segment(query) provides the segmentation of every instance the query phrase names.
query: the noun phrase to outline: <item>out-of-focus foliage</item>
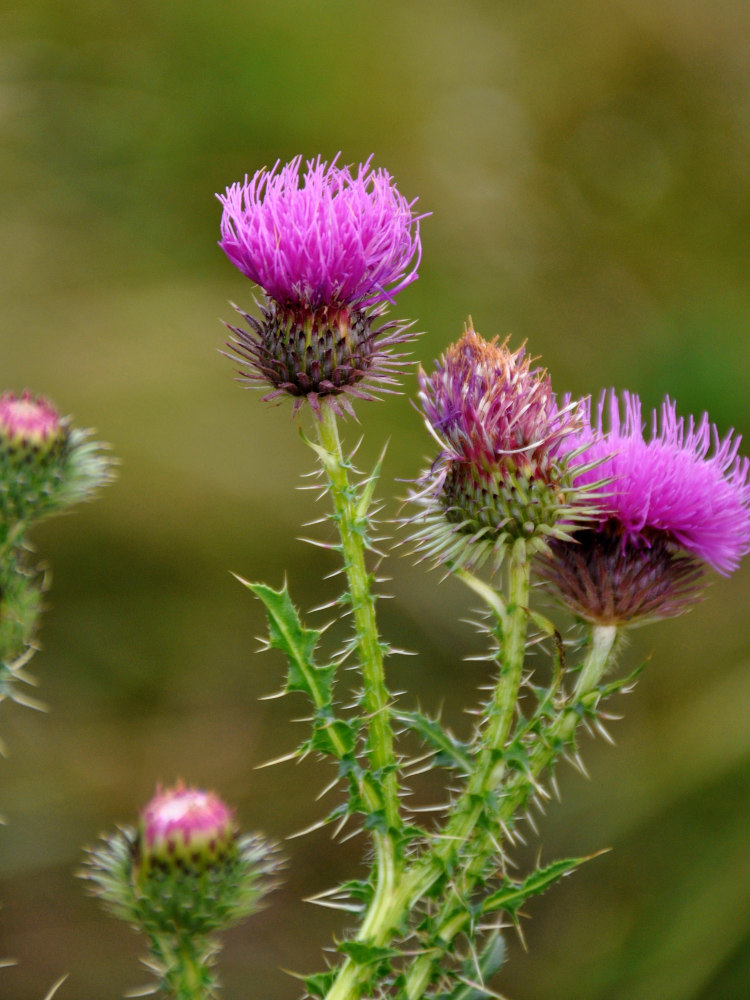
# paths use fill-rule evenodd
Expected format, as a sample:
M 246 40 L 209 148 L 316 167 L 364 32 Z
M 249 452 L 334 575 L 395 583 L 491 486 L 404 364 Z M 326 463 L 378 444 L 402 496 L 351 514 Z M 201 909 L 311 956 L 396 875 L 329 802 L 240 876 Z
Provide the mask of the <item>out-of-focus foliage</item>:
M 25 0 L 0 10 L 0 352 L 3 388 L 43 392 L 113 445 L 122 462 L 120 480 L 96 505 L 39 529 L 35 542 L 55 572 L 42 632 L 45 647 L 33 663 L 50 716 L 5 709 L 0 723 L 12 756 L 0 765 L 0 807 L 11 824 L 0 832 L 0 954 L 18 958 L 18 967 L 0 972 L 2 995 L 37 1000 L 64 971 L 71 975 L 58 997 L 116 997 L 139 983 L 137 939 L 101 915 L 72 877 L 84 844 L 118 820 L 128 821 L 158 779 L 210 785 L 239 805 L 242 823 L 280 838 L 328 812 L 309 795 L 328 775 L 313 761 L 256 771 L 254 766 L 295 746 L 286 702 L 257 702 L 282 683 L 282 663 L 255 652 L 263 614 L 227 571 L 280 586 L 286 568 L 298 604 L 311 608 L 337 593 L 327 554 L 297 541 L 312 498 L 294 489 L 311 465 L 285 407 L 269 408 L 233 383 L 230 363 L 219 355 L 230 299 L 251 308 L 253 290 L 217 249 L 219 209 L 213 193 L 278 158 L 342 151 L 345 163 L 374 157 L 432 217 L 424 223 L 422 277 L 398 302 L 425 332 L 414 353 L 428 363 L 460 333 L 468 313 L 483 336 L 508 335 L 543 357 L 558 391 L 630 387 L 652 407 L 669 391 L 684 411 L 707 409 L 719 426 L 750 434 L 750 289 L 746 278 L 750 249 L 750 7 L 734 2 L 416 0 L 199 3 L 195 0 Z M 750 643 L 745 622 L 750 576 L 747 569 L 711 588 L 706 601 L 686 618 L 634 632 L 630 656 L 654 655 L 615 730 L 618 749 L 592 742 L 585 755 L 594 781 L 562 773 L 563 800 L 542 819 L 544 859 L 614 848 L 536 904 L 524 926 L 529 954 L 513 939 L 501 989 L 518 1000 L 744 1000 L 750 985 L 750 884 L 746 849 L 750 810 Z M 290 843 L 289 880 L 266 914 L 233 932 L 224 967 L 227 998 L 294 998 L 299 987 L 277 967 L 309 970 L 338 922 L 298 901 L 356 870 L 359 845 L 333 846 L 323 831 Z M 395 555 L 386 563 L 395 600 L 381 606 L 388 639 L 419 654 L 392 662 L 393 688 L 408 688 L 461 731 L 459 707 L 484 677 L 482 666 L 461 659 L 479 645 L 465 619 L 472 605 L 457 587 Z M 383 484 L 415 476 L 432 446 L 409 402 L 407 395 L 360 408 L 365 468 L 391 436 Z

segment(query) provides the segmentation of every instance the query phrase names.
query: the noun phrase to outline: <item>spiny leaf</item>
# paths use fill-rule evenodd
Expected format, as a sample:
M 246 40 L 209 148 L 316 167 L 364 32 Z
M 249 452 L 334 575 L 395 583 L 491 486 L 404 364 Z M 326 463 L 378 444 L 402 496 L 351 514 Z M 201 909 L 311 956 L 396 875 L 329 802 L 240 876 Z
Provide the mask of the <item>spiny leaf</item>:
M 301 691 L 307 694 L 317 708 L 326 708 L 332 704 L 332 683 L 336 665 L 319 666 L 315 661 L 314 653 L 322 631 L 304 628 L 297 610 L 290 598 L 286 584 L 278 591 L 264 584 L 247 582 L 238 577 L 265 605 L 269 626 L 270 647 L 284 651 L 288 660 L 287 691 Z
M 588 856 L 559 860 L 536 870 L 521 883 L 516 883 L 506 879 L 503 886 L 484 900 L 481 906 L 481 913 L 488 913 L 503 910 L 511 914 L 514 918 L 525 901 L 532 896 L 543 893 L 553 884 L 585 863 L 605 852 L 600 851 Z
M 395 715 L 396 719 L 406 725 L 419 735 L 424 741 L 436 751 L 435 764 L 455 768 L 466 774 L 471 773 L 473 765 L 472 759 L 468 751 L 467 745 L 458 740 L 437 721 L 426 716 L 419 712 L 397 711 Z
M 338 950 L 349 956 L 360 965 L 366 965 L 378 963 L 397 956 L 400 953 L 390 948 L 371 945 L 356 941 L 345 941 L 338 944 Z
M 492 935 L 489 941 L 477 959 L 473 957 L 464 961 L 459 984 L 449 993 L 441 994 L 438 1000 L 483 1000 L 494 995 L 480 988 L 485 985 L 500 968 L 505 960 L 506 954 L 505 940 L 497 930 Z
M 332 985 L 335 977 L 335 970 L 328 970 L 330 971 L 304 976 L 297 976 L 295 973 L 295 978 L 300 978 L 304 982 L 307 992 L 314 997 L 325 997 Z
M 356 506 L 355 515 L 357 521 L 364 520 L 367 516 L 368 511 L 373 498 L 375 487 L 379 478 L 388 445 L 386 443 L 370 476 L 363 485 L 361 493 Z

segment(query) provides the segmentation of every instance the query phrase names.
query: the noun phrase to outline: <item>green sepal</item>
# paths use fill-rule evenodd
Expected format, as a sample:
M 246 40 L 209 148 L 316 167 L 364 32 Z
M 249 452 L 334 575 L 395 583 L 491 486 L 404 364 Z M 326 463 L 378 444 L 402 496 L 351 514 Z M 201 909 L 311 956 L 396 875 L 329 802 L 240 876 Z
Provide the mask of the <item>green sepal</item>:
M 456 769 L 464 774 L 471 774 L 473 767 L 473 761 L 467 744 L 460 741 L 442 726 L 439 721 L 428 717 L 419 712 L 403 711 L 399 710 L 394 713 L 394 717 L 419 735 L 423 741 L 433 748 L 436 752 L 433 761 L 435 765 Z
M 522 882 L 518 883 L 506 878 L 502 887 L 481 902 L 480 913 L 485 914 L 502 910 L 510 914 L 515 921 L 521 907 L 530 897 L 544 893 L 547 889 L 583 864 L 605 852 L 599 851 L 591 855 L 575 858 L 558 860 L 543 868 L 538 868 Z

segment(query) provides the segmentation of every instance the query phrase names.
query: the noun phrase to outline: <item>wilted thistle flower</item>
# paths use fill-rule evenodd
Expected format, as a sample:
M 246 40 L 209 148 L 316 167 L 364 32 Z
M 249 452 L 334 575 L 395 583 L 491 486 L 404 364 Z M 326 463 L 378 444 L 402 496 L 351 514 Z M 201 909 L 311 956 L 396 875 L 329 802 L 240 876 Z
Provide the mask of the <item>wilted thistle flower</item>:
M 443 450 L 422 478 L 412 499 L 426 509 L 412 521 L 418 526 L 413 538 L 424 554 L 455 566 L 479 564 L 491 555 L 499 564 L 506 548 L 521 539 L 530 554 L 545 549 L 549 538 L 569 538 L 572 530 L 591 515 L 585 498 L 593 493 L 593 487 L 574 489 L 567 458 L 561 458 L 561 443 L 581 425 L 577 404 L 559 408 L 546 370 L 532 367 L 523 347 L 512 353 L 506 343 L 486 342 L 469 324 L 462 338 L 445 352 L 430 377 L 421 370 L 419 397 L 427 425 Z
M 20 395 L 7 391 L 0 395 L 0 517 L 7 523 L 27 521 L 49 514 L 91 497 L 96 488 L 112 479 L 112 462 L 102 454 L 102 445 L 89 440 L 90 432 L 73 429 L 68 418 L 61 418 L 53 405 L 42 396 L 34 396 L 27 390 Z
M 594 476 L 608 480 L 597 523 L 576 535 L 574 542 L 556 541 L 551 544 L 552 555 L 539 562 L 542 574 L 566 604 L 582 618 L 600 624 L 622 625 L 677 615 L 700 598 L 707 566 L 725 575 L 735 570 L 742 555 L 750 551 L 750 462 L 737 454 L 741 439 L 730 431 L 722 440 L 705 413 L 700 421 L 678 417 L 674 403 L 668 399 L 651 415 L 649 440 L 644 435 L 641 400 L 627 391 L 620 398 L 612 391 L 602 396 L 594 422 L 587 402 L 584 430 L 565 441 L 565 448 L 584 448 L 575 462 L 597 462 L 595 471 L 582 470 L 575 483 L 585 485 Z
M 249 383 L 271 385 L 267 400 L 287 393 L 295 398 L 295 411 L 306 399 L 319 414 L 321 398 L 336 409 L 352 412 L 348 396 L 371 398 L 371 390 L 389 391 L 403 356 L 389 353 L 392 347 L 409 339 L 408 325 L 392 322 L 377 326 L 387 304 L 416 278 L 421 252 L 418 217 L 385 170 L 372 170 L 370 158 L 354 172 L 319 158 L 308 162 L 300 183 L 301 156 L 280 168 L 279 162 L 269 171 L 264 169 L 218 196 L 223 205 L 220 246 L 239 270 L 265 291 L 260 321 L 238 309 L 250 328 L 232 327 L 231 356 L 242 364 L 241 377 Z
M 257 910 L 261 896 L 272 887 L 271 877 L 280 864 L 275 846 L 256 835 L 240 835 L 233 813 L 215 794 L 179 784 L 172 789 L 159 789 L 143 811 L 137 830 L 126 828 L 109 838 L 101 848 L 90 852 L 82 875 L 94 883 L 94 892 L 108 910 L 149 934 L 169 934 L 179 938 L 219 931 Z

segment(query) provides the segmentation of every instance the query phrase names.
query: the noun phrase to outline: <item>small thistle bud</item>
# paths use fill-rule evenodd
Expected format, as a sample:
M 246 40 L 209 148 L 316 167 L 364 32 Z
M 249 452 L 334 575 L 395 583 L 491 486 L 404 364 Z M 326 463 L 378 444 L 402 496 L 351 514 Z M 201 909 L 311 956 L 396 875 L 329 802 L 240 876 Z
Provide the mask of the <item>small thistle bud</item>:
M 55 408 L 47 400 L 40 396 L 35 398 L 26 390 L 20 397 L 6 391 L 0 397 L 0 448 L 3 454 L 16 456 L 20 464 L 28 460 L 30 456 L 44 457 L 63 441 L 65 437 L 64 427 Z
M 171 867 L 187 871 L 201 872 L 224 861 L 236 852 L 236 826 L 232 812 L 215 794 L 178 785 L 175 789 L 157 792 L 143 811 L 139 828 L 138 853 L 139 879 L 147 878 L 152 869 L 167 869 Z
M 397 383 L 393 373 L 404 363 L 403 356 L 389 353 L 392 347 L 409 339 L 408 324 L 376 323 L 396 294 L 416 279 L 421 250 L 418 218 L 385 170 L 372 170 L 369 160 L 353 174 L 348 168 L 320 160 L 310 161 L 300 184 L 301 156 L 279 169 L 261 170 L 243 184 L 235 184 L 218 196 L 223 205 L 220 246 L 239 270 L 265 291 L 260 320 L 238 309 L 249 328 L 229 326 L 233 334 L 229 356 L 241 364 L 240 377 L 249 384 L 266 384 L 272 388 L 266 399 L 291 394 L 296 411 L 306 400 L 319 415 L 321 399 L 335 410 L 352 412 L 350 397 L 370 399 L 373 391 L 388 391 Z
M 413 538 L 423 553 L 454 566 L 479 564 L 491 556 L 499 564 L 507 547 L 519 541 L 532 553 L 546 549 L 549 537 L 570 537 L 570 531 L 592 515 L 582 491 L 574 489 L 567 458 L 561 458 L 561 442 L 581 425 L 576 405 L 559 408 L 546 371 L 532 367 L 523 347 L 513 354 L 504 343 L 487 342 L 469 325 L 460 341 L 447 350 L 430 376 L 420 371 L 420 399 L 428 428 L 444 450 L 421 478 L 412 499 L 427 510 L 413 520 L 419 526 Z
M 62 509 L 91 496 L 96 488 L 112 479 L 112 463 L 102 455 L 100 444 L 88 440 L 89 432 L 72 429 L 68 418 L 60 418 L 56 409 L 48 400 L 25 391 L 20 396 L 8 391 L 0 395 L 0 517 L 8 523 L 33 520 Z
M 668 399 L 652 414 L 650 440 L 644 436 L 640 398 L 627 392 L 620 398 L 613 391 L 601 397 L 596 421 L 592 421 L 589 402 L 584 403 L 584 427 L 565 442 L 564 448 L 577 450 L 573 465 L 582 464 L 574 482 L 584 486 L 592 478 L 591 463 L 597 477 L 608 483 L 601 491 L 601 512 L 593 524 L 570 540 L 552 540 L 549 554 L 538 562 L 539 573 L 557 596 L 582 619 L 605 625 L 627 625 L 677 615 L 701 598 L 708 566 L 726 575 L 736 568 L 741 557 L 750 551 L 750 462 L 738 455 L 740 439 L 731 432 L 722 440 L 705 413 L 700 422 L 678 417 L 674 403 Z
M 272 876 L 280 864 L 275 846 L 256 835 L 240 835 L 233 813 L 215 794 L 178 784 L 174 789 L 158 790 L 143 812 L 137 830 L 125 829 L 108 839 L 103 847 L 90 853 L 83 875 L 95 884 L 95 892 L 107 909 L 149 934 L 206 935 L 225 928 L 255 911 L 263 894 L 273 886 Z

